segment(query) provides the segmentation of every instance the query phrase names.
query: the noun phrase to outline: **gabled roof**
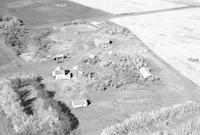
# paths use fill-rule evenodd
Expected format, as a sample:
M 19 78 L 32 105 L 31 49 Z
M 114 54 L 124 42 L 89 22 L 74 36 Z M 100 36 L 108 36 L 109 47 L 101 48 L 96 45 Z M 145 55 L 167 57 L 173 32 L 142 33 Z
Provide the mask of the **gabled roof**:
M 55 75 L 66 75 L 70 73 L 70 70 L 65 70 L 59 66 L 55 68 L 53 72 L 54 72 Z

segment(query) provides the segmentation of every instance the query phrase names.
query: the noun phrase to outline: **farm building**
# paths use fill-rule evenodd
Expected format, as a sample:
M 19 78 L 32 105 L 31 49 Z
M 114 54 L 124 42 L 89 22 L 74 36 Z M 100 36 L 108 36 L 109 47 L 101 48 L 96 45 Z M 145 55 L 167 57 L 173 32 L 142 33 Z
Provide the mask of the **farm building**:
M 68 70 L 62 69 L 60 66 L 56 68 L 55 69 L 52 73 L 52 76 L 56 79 L 70 79 L 74 76 L 73 75 L 70 71 L 71 70 Z
M 105 48 L 112 44 L 112 41 L 108 38 L 102 37 L 104 38 L 95 38 L 93 41 L 93 42 L 96 47 L 101 47 Z
M 54 56 L 53 59 L 54 60 L 58 62 L 63 62 L 65 58 L 65 55 L 63 54 L 58 54 Z
M 75 108 L 85 107 L 88 106 L 88 101 L 85 99 L 81 99 L 79 100 L 73 100 L 72 103 L 72 107 Z
M 152 74 L 150 71 L 151 70 L 145 67 L 141 67 L 139 70 L 140 73 L 145 80 L 147 78 L 153 75 Z

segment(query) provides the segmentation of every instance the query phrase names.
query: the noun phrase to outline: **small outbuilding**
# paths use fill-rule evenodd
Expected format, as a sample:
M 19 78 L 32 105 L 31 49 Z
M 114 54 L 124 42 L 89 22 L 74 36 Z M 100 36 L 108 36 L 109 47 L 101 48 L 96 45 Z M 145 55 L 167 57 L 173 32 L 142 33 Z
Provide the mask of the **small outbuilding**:
M 149 68 L 143 67 L 142 66 L 139 70 L 140 73 L 144 79 L 148 79 L 147 78 L 152 76 L 152 73 L 151 73 Z
M 58 54 L 54 56 L 53 59 L 55 61 L 59 63 L 64 62 L 65 56 L 64 54 Z
M 80 99 L 78 100 L 73 100 L 72 103 L 72 107 L 75 108 L 87 107 L 89 105 L 88 100 L 84 99 Z
M 71 70 L 66 70 L 62 68 L 59 66 L 57 68 L 56 67 L 52 73 L 52 76 L 56 79 L 70 79 L 74 76 L 73 75 L 70 71 Z

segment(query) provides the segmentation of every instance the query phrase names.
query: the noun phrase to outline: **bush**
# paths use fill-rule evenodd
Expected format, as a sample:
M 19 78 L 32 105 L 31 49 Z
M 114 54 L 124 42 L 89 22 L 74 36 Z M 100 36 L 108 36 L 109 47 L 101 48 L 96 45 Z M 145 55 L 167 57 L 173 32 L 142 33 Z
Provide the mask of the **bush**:
M 19 26 L 23 26 L 24 24 L 22 20 L 16 17 L 12 16 L 5 16 L 1 18 L 0 19 L 1 23 L 2 21 L 0 28 L 3 29 L 12 29 Z

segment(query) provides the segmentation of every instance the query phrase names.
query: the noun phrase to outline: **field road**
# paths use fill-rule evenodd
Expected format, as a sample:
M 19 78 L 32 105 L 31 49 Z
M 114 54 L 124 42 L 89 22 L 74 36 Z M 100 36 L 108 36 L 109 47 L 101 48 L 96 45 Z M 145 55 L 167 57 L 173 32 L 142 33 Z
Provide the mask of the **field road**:
M 0 49 L 4 51 L 5 53 L 6 51 L 7 56 L 12 60 L 13 60 L 18 64 L 16 65 L 20 65 L 20 66 L 24 64 L 24 61 L 18 57 L 14 51 L 8 46 L 4 43 L 5 42 L 0 39 Z

